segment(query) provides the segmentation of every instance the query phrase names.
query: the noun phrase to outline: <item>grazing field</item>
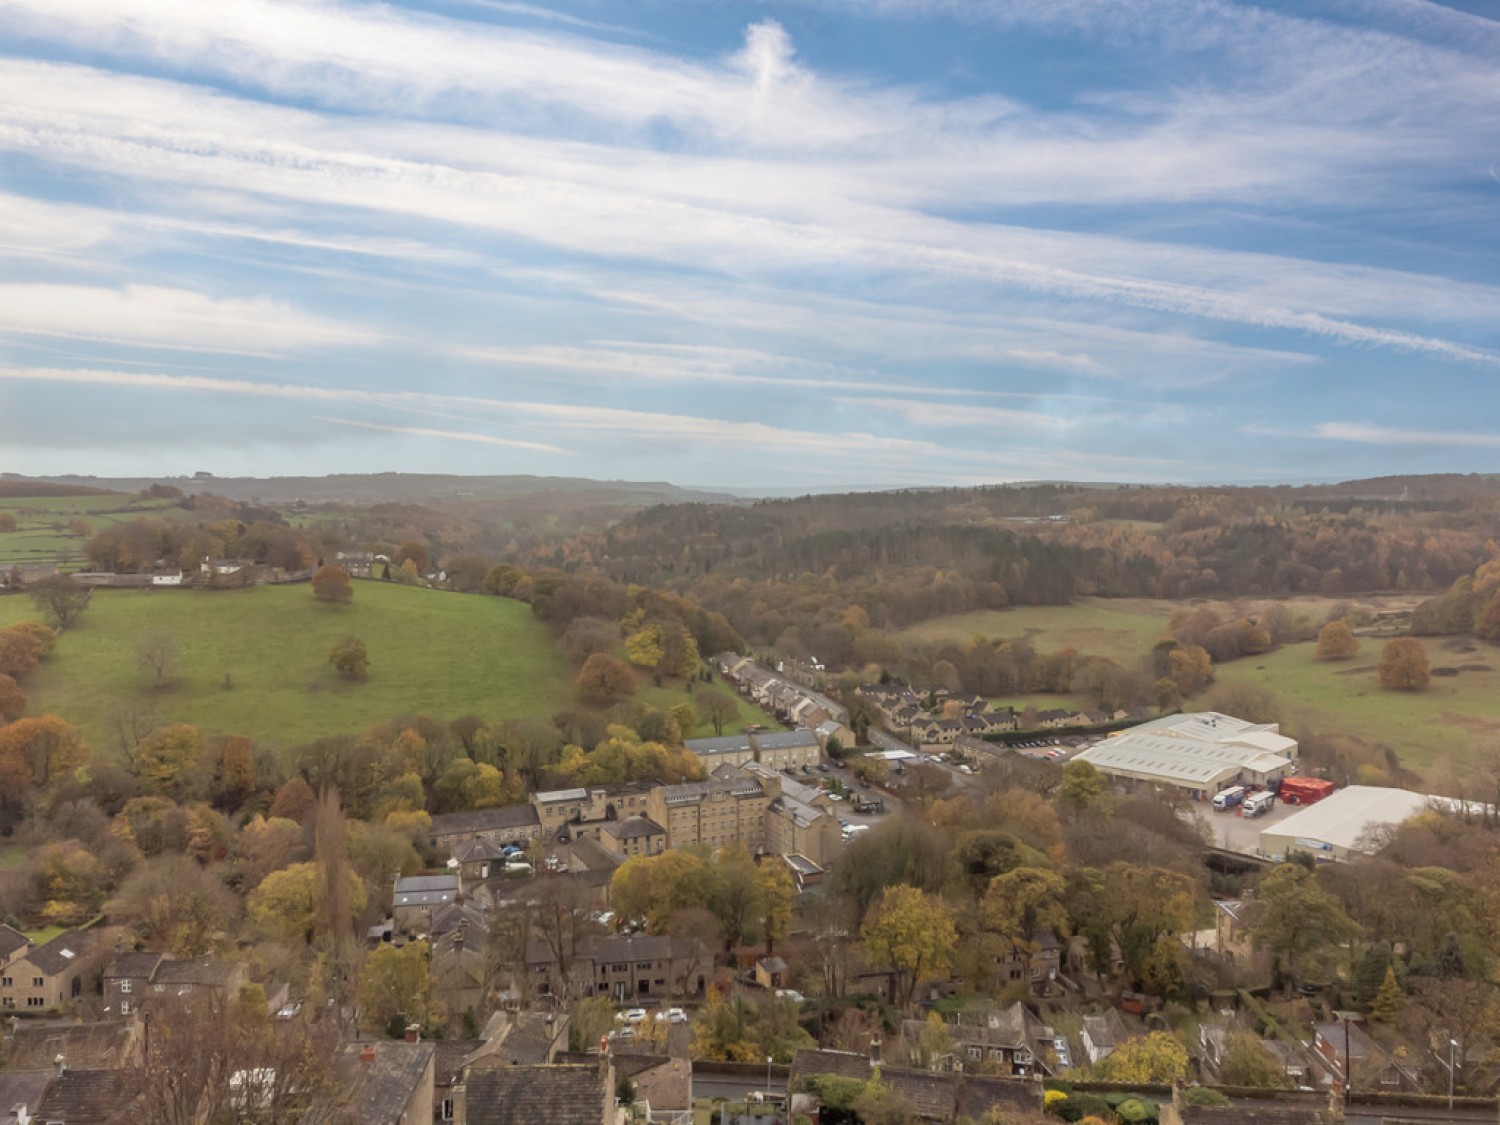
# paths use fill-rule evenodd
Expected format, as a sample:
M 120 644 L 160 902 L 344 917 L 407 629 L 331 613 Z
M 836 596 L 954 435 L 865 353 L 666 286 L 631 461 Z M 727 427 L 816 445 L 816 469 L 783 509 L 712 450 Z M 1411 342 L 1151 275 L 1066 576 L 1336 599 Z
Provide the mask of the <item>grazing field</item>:
M 90 608 L 60 641 L 54 654 L 25 684 L 32 715 L 50 711 L 82 727 L 95 747 L 114 746 L 119 719 L 133 712 L 150 714 L 156 723 L 189 722 L 212 734 L 239 734 L 287 746 L 328 735 L 359 732 L 376 722 L 418 711 L 446 720 L 470 713 L 492 720 L 548 715 L 572 696 L 567 666 L 544 626 L 533 618 L 528 605 L 507 599 L 453 594 L 377 582 L 355 582 L 353 603 L 343 607 L 315 601 L 308 585 L 227 591 L 96 591 Z M 362 682 L 343 681 L 326 661 L 334 642 L 349 634 L 364 640 L 370 656 L 369 678 Z M 153 687 L 153 674 L 138 655 L 142 636 L 155 633 L 170 637 L 176 650 L 164 691 Z M 0 597 L 0 627 L 39 616 L 29 597 Z
M 1003 610 L 975 611 L 932 619 L 905 630 L 902 636 L 931 642 L 952 641 L 965 644 L 973 637 L 1016 639 L 1026 636 L 1041 651 L 1054 651 L 1070 646 L 1080 653 L 1110 657 L 1122 664 L 1132 664 L 1147 654 L 1164 635 L 1174 603 L 1087 598 L 1066 606 L 1022 606 Z
M 1471 753 L 1483 745 L 1500 746 L 1500 649 L 1468 638 L 1422 638 L 1432 669 L 1454 669 L 1456 674 L 1434 674 L 1427 689 L 1420 692 L 1383 691 L 1379 686 L 1375 669 L 1383 640 L 1363 639 L 1360 653 L 1348 661 L 1329 663 L 1316 660 L 1314 643 L 1289 645 L 1271 653 L 1226 664 L 1217 669 L 1217 679 L 1224 683 L 1248 682 L 1268 689 L 1279 699 L 1288 718 L 1296 727 L 1327 733 L 1345 732 L 1393 748 L 1404 766 L 1432 778 L 1450 770 L 1460 770 Z
M 131 521 L 141 516 L 160 512 L 172 506 L 170 501 L 157 499 L 141 500 L 121 494 L 78 496 L 0 497 L 0 512 L 8 512 L 16 518 L 17 528 L 14 532 L 0 531 L 0 566 L 81 563 L 89 539 L 68 527 L 74 520 L 82 520 L 93 534 L 111 524 Z

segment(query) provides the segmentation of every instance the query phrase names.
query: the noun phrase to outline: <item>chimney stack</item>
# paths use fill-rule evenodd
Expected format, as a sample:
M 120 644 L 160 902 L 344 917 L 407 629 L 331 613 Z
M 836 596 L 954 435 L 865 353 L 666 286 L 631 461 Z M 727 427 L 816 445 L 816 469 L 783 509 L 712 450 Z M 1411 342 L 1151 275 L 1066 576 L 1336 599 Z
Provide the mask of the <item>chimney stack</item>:
M 882 1059 L 882 1038 L 877 1034 L 872 1034 L 870 1042 L 870 1062 L 873 1068 L 881 1065 Z
M 420 1039 L 420 1025 L 415 1023 L 407 1025 L 405 1029 L 405 1042 L 410 1043 L 417 1043 Z
M 66 1074 L 67 1070 L 65 1056 L 60 1053 L 55 1056 L 54 1061 L 56 1069 L 56 1073 L 57 1077 L 61 1077 Z
M 371 1043 L 366 1045 L 362 1050 L 360 1056 L 361 1062 L 365 1064 L 372 1064 L 376 1061 L 377 1055 L 377 1049 L 375 1044 Z

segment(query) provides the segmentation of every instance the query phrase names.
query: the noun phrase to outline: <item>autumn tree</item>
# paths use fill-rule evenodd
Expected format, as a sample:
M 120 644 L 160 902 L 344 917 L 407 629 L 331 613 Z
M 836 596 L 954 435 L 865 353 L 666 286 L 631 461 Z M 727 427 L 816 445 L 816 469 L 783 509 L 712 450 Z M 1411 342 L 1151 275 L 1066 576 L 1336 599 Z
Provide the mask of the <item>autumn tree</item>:
M 28 702 L 25 694 L 10 675 L 0 673 L 0 724 L 17 720 L 24 714 Z
M 0 533 L 11 533 L 16 531 L 18 526 L 15 514 L 8 512 L 0 512 Z
M 922 975 L 945 970 L 957 945 L 957 933 L 951 913 L 941 899 L 908 885 L 899 884 L 886 889 L 875 903 L 861 928 L 861 935 L 873 960 L 892 971 L 892 1003 L 908 1006 Z
M 576 685 L 579 692 L 584 698 L 601 703 L 613 702 L 634 694 L 636 686 L 635 675 L 628 665 L 604 653 L 593 653 L 584 663 L 577 677 Z
M 358 992 L 361 1028 L 370 1031 L 383 1031 L 396 1037 L 408 1023 L 425 1024 L 432 1022 L 435 1014 L 430 997 L 429 946 L 425 941 L 415 941 L 400 947 L 381 943 L 368 955 L 359 981 Z
M 180 801 L 198 792 L 202 786 L 201 765 L 205 752 L 205 742 L 197 728 L 187 724 L 176 724 L 151 733 L 130 749 L 129 756 L 131 770 L 145 791 L 176 801 Z
M 759 922 L 766 941 L 766 955 L 771 956 L 774 950 L 774 943 L 787 937 L 791 927 L 795 889 L 789 870 L 779 857 L 768 857 L 757 867 Z
M 419 574 L 425 574 L 430 568 L 430 556 L 427 547 L 418 540 L 406 540 L 400 544 L 392 556 L 392 562 L 400 567 L 409 562 L 413 563 L 415 572 Z
M 126 877 L 106 909 L 116 922 L 135 921 L 150 948 L 169 951 L 178 957 L 195 958 L 212 952 L 216 935 L 231 931 L 239 911 L 239 901 L 211 869 L 184 855 L 166 855 L 145 862 Z
M 1224 1085 L 1259 1088 L 1287 1088 L 1292 1084 L 1285 1068 L 1269 1055 L 1253 1032 L 1242 1030 L 1235 1030 L 1228 1033 L 1224 1055 L 1218 1073 L 1218 1080 Z
M 1359 641 L 1347 623 L 1341 620 L 1336 620 L 1325 625 L 1318 634 L 1316 653 L 1318 659 L 1328 661 L 1346 660 L 1356 655 L 1359 649 Z
M 1406 996 L 1395 974 L 1394 965 L 1388 965 L 1382 983 L 1372 1001 L 1370 1010 L 1371 1018 L 1378 1022 L 1390 1024 L 1395 1022 L 1405 1004 Z
M 312 594 L 317 600 L 337 604 L 346 604 L 352 601 L 354 591 L 348 574 L 343 568 L 330 564 L 319 568 L 312 578 Z
M 726 724 L 732 721 L 738 716 L 739 708 L 737 701 L 732 697 L 720 691 L 703 691 L 696 696 L 696 709 L 701 718 L 711 724 L 716 736 L 722 736 Z
M 56 793 L 87 760 L 88 752 L 79 732 L 69 724 L 51 714 L 18 719 L 0 729 L 0 804 L 47 797 Z
M 136 649 L 137 658 L 153 675 L 155 688 L 161 691 L 167 684 L 167 673 L 175 659 L 179 647 L 176 635 L 165 630 L 151 630 L 141 635 L 137 642 Z
M 250 894 L 247 900 L 247 917 L 285 940 L 310 944 L 316 935 L 321 909 L 319 899 L 323 884 L 317 862 L 304 862 L 270 872 Z M 344 899 L 352 916 L 357 916 L 365 908 L 367 892 L 364 883 L 347 867 L 344 872 L 347 891 Z
M 50 615 L 60 628 L 67 629 L 89 605 L 91 590 L 77 582 L 71 575 L 59 574 L 30 583 L 27 588 L 33 600 L 40 610 Z
M 1189 1059 L 1188 1052 L 1176 1035 L 1165 1031 L 1156 1031 L 1145 1036 L 1127 1040 L 1093 1066 L 1094 1077 L 1101 1081 L 1136 1084 L 1171 1085 L 1186 1076 Z
M 367 650 L 363 641 L 352 636 L 347 636 L 335 644 L 328 657 L 328 661 L 344 679 L 356 681 L 366 679 L 368 672 L 369 662 Z
M 1021 867 L 993 878 L 980 906 L 984 927 L 999 936 L 1029 971 L 1032 958 L 1038 950 L 1037 936 L 1045 932 L 1059 932 L 1067 926 L 1068 916 L 1063 901 L 1065 886 L 1063 878 L 1055 872 L 1038 867 Z
M 1430 679 L 1430 671 L 1426 649 L 1419 640 L 1409 637 L 1400 637 L 1390 641 L 1384 646 L 1377 670 L 1380 685 L 1383 689 L 1392 690 L 1417 691 L 1426 688 Z

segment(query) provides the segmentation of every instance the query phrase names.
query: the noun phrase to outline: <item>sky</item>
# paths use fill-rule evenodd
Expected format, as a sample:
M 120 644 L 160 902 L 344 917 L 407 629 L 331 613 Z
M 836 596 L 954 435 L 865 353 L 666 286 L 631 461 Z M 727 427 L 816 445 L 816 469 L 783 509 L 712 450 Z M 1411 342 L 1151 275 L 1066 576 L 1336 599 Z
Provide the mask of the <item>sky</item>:
M 720 0 L 404 0 L 0 0 L 0 471 L 45 475 L 286 475 L 389 471 L 576 476 L 769 491 L 971 484 L 1002 481 L 1287 482 L 1500 468 L 1500 3 L 1405 0 L 796 0 L 767 4 Z

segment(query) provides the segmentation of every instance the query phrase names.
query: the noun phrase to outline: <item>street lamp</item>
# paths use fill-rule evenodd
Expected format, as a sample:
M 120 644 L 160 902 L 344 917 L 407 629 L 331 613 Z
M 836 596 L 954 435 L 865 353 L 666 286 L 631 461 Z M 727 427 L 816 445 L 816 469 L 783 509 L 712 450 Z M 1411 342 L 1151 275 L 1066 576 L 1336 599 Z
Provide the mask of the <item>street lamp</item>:
M 1456 1039 L 1450 1037 L 1449 1044 L 1450 1048 L 1448 1068 L 1448 1108 L 1451 1112 L 1453 1107 L 1454 1095 L 1455 1060 L 1455 1051 L 1458 1044 Z
M 767 1068 L 767 1074 L 766 1091 L 768 1095 L 771 1093 L 771 1085 L 772 1081 L 771 1074 L 771 1068 L 774 1057 L 768 1054 L 766 1058 Z

